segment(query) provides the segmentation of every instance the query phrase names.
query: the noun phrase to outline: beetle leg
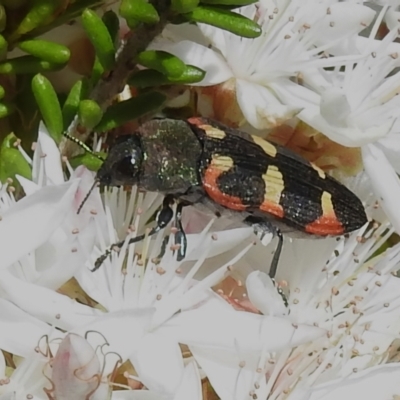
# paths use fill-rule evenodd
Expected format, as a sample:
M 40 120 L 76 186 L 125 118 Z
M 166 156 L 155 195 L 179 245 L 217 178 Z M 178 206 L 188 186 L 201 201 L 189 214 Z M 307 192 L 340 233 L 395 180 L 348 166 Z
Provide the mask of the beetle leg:
M 177 253 L 177 261 L 180 261 L 184 259 L 186 255 L 187 246 L 187 242 L 186 235 L 182 226 L 182 221 L 181 223 L 182 215 L 182 208 L 192 204 L 188 202 L 182 201 L 178 203 L 175 216 L 175 226 L 177 230 L 175 234 L 175 244 L 179 246 Z
M 171 207 L 174 201 L 174 195 L 166 195 L 163 201 L 162 207 L 156 218 L 157 225 L 151 229 L 147 236 L 151 236 L 157 233 L 162 229 L 166 227 L 173 217 L 173 211 Z M 121 248 L 125 242 L 125 240 L 121 241 L 113 244 L 95 261 L 95 266 L 91 271 L 93 272 L 100 268 L 103 263 L 111 254 L 114 248 Z M 132 238 L 129 240 L 128 245 L 138 242 L 142 240 L 146 237 L 146 233 Z
M 283 245 L 283 237 L 281 231 L 269 221 L 261 217 L 250 215 L 244 221 L 247 225 L 251 225 L 253 228 L 255 233 L 259 238 L 261 242 L 265 245 L 263 241 L 267 233 L 271 233 L 273 236 L 278 238 L 278 242 L 276 248 L 270 267 L 269 273 L 270 277 L 274 280 L 276 275 L 278 265 Z

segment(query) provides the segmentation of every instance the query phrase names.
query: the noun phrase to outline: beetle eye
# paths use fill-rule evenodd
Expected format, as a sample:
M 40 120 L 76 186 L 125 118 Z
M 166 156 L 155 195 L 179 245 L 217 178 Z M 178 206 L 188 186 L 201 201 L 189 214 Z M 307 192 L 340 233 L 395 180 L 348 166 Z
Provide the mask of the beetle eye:
M 140 168 L 140 159 L 141 155 L 140 155 L 138 150 L 134 150 L 131 154 L 127 155 L 120 160 L 116 163 L 115 163 L 113 168 L 115 174 L 119 179 L 123 178 L 127 180 L 131 179 L 137 176 L 139 172 Z

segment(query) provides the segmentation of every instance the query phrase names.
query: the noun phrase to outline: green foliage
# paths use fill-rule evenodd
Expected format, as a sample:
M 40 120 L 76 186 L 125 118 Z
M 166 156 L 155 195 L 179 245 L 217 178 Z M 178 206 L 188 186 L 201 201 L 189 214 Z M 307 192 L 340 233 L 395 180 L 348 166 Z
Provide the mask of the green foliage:
M 122 0 L 119 11 L 121 16 L 127 20 L 128 26 L 135 25 L 139 22 L 150 24 L 157 23 L 160 19 L 160 18 L 154 6 L 145 0 Z
M 31 179 L 31 167 L 22 155 L 20 151 L 14 146 L 17 140 L 16 136 L 11 132 L 3 141 L 0 148 L 0 181 L 4 183 L 8 178 L 13 178 L 17 175 L 20 175 L 28 179 Z
M 255 38 L 261 35 L 261 27 L 256 23 L 241 15 L 222 8 L 207 6 L 200 6 L 184 16 L 190 21 L 204 23 L 229 31 L 239 36 L 247 38 Z
M 166 98 L 163 94 L 156 92 L 149 92 L 119 103 L 110 106 L 104 114 L 102 119 L 98 125 L 94 129 L 99 132 L 104 132 L 115 128 L 127 122 L 138 118 L 150 112 L 158 109 L 162 106 L 166 99 Z
M 61 140 L 63 128 L 63 117 L 59 101 L 56 93 L 52 85 L 48 79 L 40 74 L 36 74 L 32 80 L 32 90 L 43 119 L 49 133 L 57 143 Z
M 85 9 L 82 14 L 82 23 L 89 39 L 95 48 L 96 54 L 102 67 L 106 70 L 111 68 L 115 61 L 115 50 L 114 43 L 107 26 L 105 24 L 95 11 L 89 9 Z
M 179 92 L 173 85 L 189 85 L 201 82 L 206 72 L 194 65 L 187 65 L 176 56 L 162 51 L 147 50 L 148 44 L 160 34 L 167 23 L 184 22 L 200 22 L 209 24 L 245 37 L 257 37 L 261 31 L 257 24 L 229 9 L 250 4 L 255 0 L 121 0 L 118 12 L 107 10 L 106 0 L 2 0 L 0 7 L 0 142 L 8 143 L 16 138 L 10 132 L 21 138 L 26 151 L 30 151 L 31 143 L 36 140 L 38 126 L 41 119 L 45 122 L 51 136 L 61 145 L 62 135 L 72 126 L 71 136 L 77 126 L 89 135 L 92 130 L 105 131 L 139 118 L 149 118 L 163 107 L 167 100 Z M 86 54 L 94 56 L 92 65 L 85 59 L 86 73 L 62 93 L 49 82 L 63 83 L 62 78 L 57 82 L 51 73 L 69 67 L 73 69 L 79 62 L 73 48 L 57 43 L 58 37 L 48 34 L 45 38 L 40 36 L 64 24 L 74 25 L 78 18 L 92 47 Z M 1 153 L 2 163 L 10 163 L 10 169 L 2 167 L 0 179 L 26 167 L 15 147 L 7 147 Z M 116 97 L 118 90 L 122 90 L 125 82 L 140 92 L 133 92 L 133 98 L 118 103 Z M 96 170 L 99 160 L 94 156 L 85 154 L 73 158 L 73 163 L 83 163 Z M 123 55 L 122 38 L 126 41 L 133 37 L 132 53 Z M 107 84 L 119 74 L 124 74 L 117 85 L 112 85 L 109 94 Z M 120 31 L 120 18 L 124 18 L 132 31 Z M 99 93 L 99 88 L 103 85 L 103 98 Z M 138 65 L 147 68 L 139 70 Z

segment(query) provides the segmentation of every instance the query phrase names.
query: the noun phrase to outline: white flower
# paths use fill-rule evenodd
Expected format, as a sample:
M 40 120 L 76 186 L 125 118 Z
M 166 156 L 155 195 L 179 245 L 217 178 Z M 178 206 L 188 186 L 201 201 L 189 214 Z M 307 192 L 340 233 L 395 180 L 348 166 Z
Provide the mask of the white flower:
M 388 361 L 391 346 L 398 337 L 400 326 L 400 303 L 397 294 L 400 289 L 400 280 L 391 274 L 399 269 L 400 261 L 400 246 L 396 245 L 380 256 L 371 260 L 371 255 L 384 243 L 393 231 L 387 224 L 378 228 L 354 234 L 346 241 L 325 240 L 318 243 L 301 240 L 286 243 L 278 271 L 278 281 L 282 283 L 288 305 L 285 307 L 271 280 L 264 272 L 256 271 L 249 273 L 246 283 L 249 300 L 265 315 L 283 315 L 295 326 L 299 324 L 314 325 L 326 330 L 328 334 L 293 349 L 286 347 L 273 352 L 261 344 L 255 354 L 244 350 L 239 341 L 234 349 L 227 349 L 220 345 L 210 351 L 204 344 L 189 347 L 204 370 L 221 399 L 247 399 L 248 395 L 259 398 L 295 400 L 313 398 L 326 400 L 323 396 L 308 397 L 303 393 L 321 393 L 318 385 L 325 383 L 329 389 L 336 386 L 330 381 L 341 378 L 346 387 L 358 381 L 358 373 L 363 370 L 379 382 L 380 371 L 390 367 L 383 366 Z M 247 268 L 257 269 L 262 253 L 249 253 L 238 265 L 237 276 L 243 275 Z M 398 381 L 385 392 L 391 395 L 400 392 L 400 385 Z M 393 375 L 398 374 L 398 364 L 393 369 Z M 382 364 L 381 368 L 370 368 Z M 264 258 L 266 265 L 270 262 Z
M 316 72 L 318 68 L 343 64 L 349 57 L 322 58 L 320 53 L 334 51 L 335 46 L 345 43 L 371 22 L 374 13 L 370 8 L 356 4 L 332 2 L 328 5 L 321 1 L 283 1 L 278 4 L 274 1 L 266 0 L 257 4 L 241 8 L 238 12 L 258 22 L 264 31 L 257 39 L 246 39 L 207 25 L 199 25 L 209 47 L 190 41 L 193 32 L 187 28 L 172 28 L 163 35 L 174 41 L 181 40 L 178 44 L 168 44 L 162 41 L 153 45 L 178 56 L 187 63 L 198 66 L 207 72 L 205 78 L 199 85 L 204 86 L 226 82 L 226 92 L 235 92 L 237 101 L 246 120 L 254 127 L 258 129 L 270 128 L 279 125 L 298 113 L 311 102 L 315 100 L 315 93 L 291 80 L 308 71 Z M 297 100 L 292 103 L 292 97 L 282 97 L 280 91 L 293 90 Z M 220 103 L 214 107 L 221 107 Z M 227 107 L 229 103 L 221 105 Z
M 375 34 L 387 9 L 383 8 L 376 22 L 368 39 L 359 37 L 357 42 L 358 52 L 366 56 L 355 62 L 348 61 L 343 64 L 344 68 L 333 71 L 320 70 L 320 74 L 304 71 L 304 82 L 318 94 L 319 101 L 304 108 L 298 117 L 333 140 L 345 146 L 356 147 L 378 140 L 389 133 L 400 113 L 399 109 L 400 99 L 397 95 L 400 85 L 400 73 L 392 73 L 399 65 L 399 53 L 400 47 L 394 48 L 391 43 L 398 35 L 399 24 L 395 27 L 381 40 L 374 40 Z M 285 88 L 281 88 L 277 95 L 285 97 Z M 294 102 L 295 91 L 292 94 Z

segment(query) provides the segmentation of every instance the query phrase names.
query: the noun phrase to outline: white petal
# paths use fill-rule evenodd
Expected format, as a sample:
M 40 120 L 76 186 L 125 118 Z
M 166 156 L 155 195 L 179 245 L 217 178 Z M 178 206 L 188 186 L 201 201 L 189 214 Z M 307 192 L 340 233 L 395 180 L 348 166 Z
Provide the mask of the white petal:
M 184 370 L 183 360 L 179 345 L 176 341 L 171 340 L 167 338 L 163 338 L 162 335 L 155 333 L 149 333 L 142 339 L 138 350 L 134 352 L 130 359 L 141 381 L 149 390 L 172 395 L 176 390 L 181 382 Z
M 174 44 L 169 44 L 163 45 L 161 49 L 170 53 L 178 57 L 189 65 L 193 65 L 206 71 L 206 74 L 203 80 L 199 83 L 193 85 L 204 86 L 208 86 L 218 84 L 226 81 L 232 77 L 232 72 L 222 57 L 211 49 L 193 42 L 187 40 Z
M 118 354 L 124 361 L 138 349 L 141 344 L 141 340 L 147 332 L 154 312 L 154 308 L 137 308 L 108 313 L 89 324 L 73 330 L 73 332 L 83 336 L 89 331 L 99 332 L 105 338 L 109 344 L 107 348 L 111 352 Z M 111 373 L 113 366 L 108 371 L 107 367 L 105 373 Z M 95 344 L 90 341 L 92 346 Z
M 236 80 L 236 93 L 238 103 L 247 121 L 255 128 L 260 129 L 272 128 L 280 125 L 297 114 L 301 111 L 299 108 L 282 104 L 269 89 L 260 85 L 239 79 Z
M 38 140 L 34 154 L 33 161 L 32 175 L 33 181 L 43 186 L 53 184 L 51 185 L 62 184 L 64 181 L 64 176 L 61 164 L 61 156 L 57 146 L 54 141 L 50 136 L 43 122 L 40 122 L 39 129 Z M 43 181 L 40 182 L 42 174 Z
M 266 390 L 266 379 L 257 379 L 255 377 L 258 366 L 257 362 L 262 352 L 252 355 L 212 348 L 205 348 L 198 346 L 189 346 L 194 357 L 204 371 L 217 394 L 219 399 L 224 400 L 245 400 L 249 399 L 249 394 L 255 389 L 255 382 L 257 382 L 257 398 L 264 399 L 268 398 L 269 391 Z
M 1 322 L 0 341 L 0 348 L 11 353 L 24 357 L 29 356 L 38 344 L 40 339 L 45 335 L 49 335 L 52 328 L 21 310 L 11 303 L 3 299 L 0 299 L 0 318 Z
M 287 315 L 288 311 L 271 278 L 265 273 L 258 271 L 254 271 L 247 277 L 246 284 L 249 299 L 253 305 L 265 315 L 276 316 L 280 316 Z
M 72 208 L 74 197 L 78 183 L 77 181 L 73 181 L 57 186 L 46 187 L 30 196 L 24 198 L 18 202 L 3 215 L 0 223 L 1 263 L 0 267 L 4 268 L 16 261 L 24 255 L 38 247 L 49 238 L 53 231 L 58 228 Z
M 213 297 L 197 308 L 189 311 L 185 311 L 175 316 L 165 323 L 162 328 L 163 334 L 176 335 L 178 342 L 190 345 L 219 347 L 223 349 L 234 349 L 237 345 L 244 350 L 258 352 L 262 349 L 269 351 L 277 351 L 281 349 L 307 342 L 324 335 L 325 330 L 307 325 L 299 325 L 296 329 L 288 319 L 258 315 L 246 312 L 235 311 L 219 297 Z M 203 326 L 207 326 L 206 331 Z
M 348 2 L 344 3 L 334 3 L 329 5 L 329 14 L 327 13 L 323 19 L 324 25 L 318 27 L 318 33 L 317 44 L 328 44 L 339 38 L 345 39 L 349 35 L 358 33 L 371 23 L 375 15 L 375 11 L 369 7 L 359 4 L 351 4 Z M 310 7 L 314 7 L 313 3 Z
M 371 144 L 362 147 L 362 153 L 364 165 L 367 174 L 369 175 L 373 189 L 390 221 L 399 234 L 400 231 L 400 215 L 398 211 L 398 202 L 400 198 L 400 182 L 398 177 L 382 151 L 375 144 Z
M 50 289 L 31 283 L 25 282 L 15 277 L 7 271 L 2 271 L 0 275 L 0 286 L 3 296 L 29 314 L 45 322 L 65 330 L 69 330 L 79 326 L 88 324 L 103 313 L 99 310 L 83 305 L 68 297 L 60 294 Z
M 134 390 L 130 391 L 124 390 L 120 390 L 116 391 L 112 391 L 112 395 L 111 399 L 114 400 L 168 400 L 167 397 L 169 396 L 164 396 L 159 393 L 146 390 Z
M 400 156 L 399 158 L 400 150 L 400 128 L 397 130 L 393 129 L 393 131 L 381 139 L 375 145 L 382 150 L 391 164 L 398 174 L 400 173 Z M 400 119 L 397 121 L 400 122 Z
M 326 90 L 322 93 L 321 100 L 321 116 L 327 120 L 330 125 L 343 128 L 347 126 L 347 119 L 351 112 L 350 104 L 348 103 L 346 95 L 343 90 L 338 88 L 333 87 Z
M 34 182 L 21 176 L 17 175 L 16 174 L 16 178 L 23 188 L 26 195 L 27 196 L 28 196 L 36 192 L 36 191 L 40 190 L 41 186 Z
M 176 392 L 173 400 L 185 400 L 189 399 L 194 400 L 203 400 L 202 392 L 202 388 L 199 370 L 195 361 L 191 361 L 185 368 L 181 383 L 179 387 Z
M 290 400 L 311 400 L 364 399 L 379 400 L 394 399 L 400 392 L 400 367 L 397 363 L 370 368 L 354 374 L 349 378 L 333 381 L 326 384 L 318 386 L 302 393 L 290 395 Z
M 207 250 L 207 257 L 210 258 L 221 254 L 235 248 L 253 236 L 253 228 L 240 228 L 210 233 L 206 236 L 216 238 L 212 240 L 210 245 L 206 249 L 201 244 L 207 242 L 207 239 L 203 240 L 199 243 L 199 238 L 201 234 L 187 234 L 187 240 L 188 244 L 187 249 L 187 256 L 184 261 L 194 261 L 199 259 L 202 254 Z

